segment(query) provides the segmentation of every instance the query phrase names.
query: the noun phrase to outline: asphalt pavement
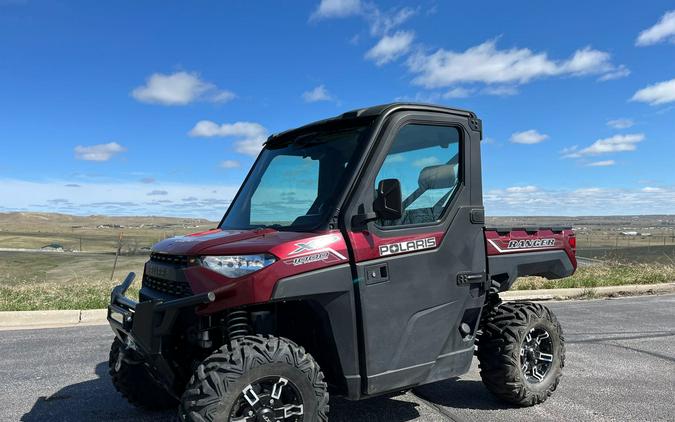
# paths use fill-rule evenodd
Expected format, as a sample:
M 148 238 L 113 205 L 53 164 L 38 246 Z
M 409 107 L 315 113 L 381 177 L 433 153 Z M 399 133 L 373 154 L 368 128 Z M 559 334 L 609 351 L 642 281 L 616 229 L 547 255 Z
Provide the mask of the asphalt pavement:
M 482 386 L 475 362 L 471 372 L 460 378 L 424 386 L 407 393 L 354 402 L 331 399 L 331 421 L 384 421 L 388 422 L 427 421 L 638 421 L 675 420 L 675 294 L 588 301 L 548 302 L 557 315 L 565 332 L 567 356 L 563 379 L 558 389 L 546 403 L 530 408 L 513 408 L 498 401 Z M 0 421 L 175 421 L 175 414 L 171 412 L 161 414 L 142 412 L 130 406 L 114 391 L 107 373 L 107 355 L 112 336 L 107 326 L 82 326 L 70 328 L 8 331 L 0 331 Z

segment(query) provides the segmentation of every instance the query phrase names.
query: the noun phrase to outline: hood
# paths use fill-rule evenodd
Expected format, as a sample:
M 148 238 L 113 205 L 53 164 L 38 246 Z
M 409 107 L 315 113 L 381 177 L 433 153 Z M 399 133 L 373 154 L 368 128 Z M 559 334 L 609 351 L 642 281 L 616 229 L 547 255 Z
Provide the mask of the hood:
M 281 244 L 315 235 L 311 233 L 285 232 L 272 229 L 240 230 L 227 230 L 215 229 L 207 231 L 166 239 L 154 245 L 152 249 L 153 252 L 175 255 L 222 255 L 247 254 L 268 252 L 272 248 Z

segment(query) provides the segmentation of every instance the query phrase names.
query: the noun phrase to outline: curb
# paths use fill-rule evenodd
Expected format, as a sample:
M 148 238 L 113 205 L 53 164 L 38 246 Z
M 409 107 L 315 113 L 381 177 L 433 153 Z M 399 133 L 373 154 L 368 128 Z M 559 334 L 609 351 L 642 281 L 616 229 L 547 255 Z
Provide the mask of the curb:
M 95 309 L 91 310 L 55 310 L 33 311 L 0 311 L 0 330 L 12 330 L 46 328 L 67 327 L 89 325 L 100 325 L 107 324 L 107 309 Z M 590 288 L 576 288 L 509 291 L 500 294 L 505 301 L 526 300 L 558 300 L 573 299 L 583 297 L 610 297 L 646 294 L 658 294 L 675 293 L 675 282 L 657 284 L 613 286 Z
M 525 290 L 520 290 L 508 291 L 500 294 L 501 298 L 508 301 L 521 300 L 562 300 L 586 297 L 588 298 L 609 297 L 628 296 L 646 294 L 658 294 L 675 293 L 675 282 L 670 283 L 649 284 L 641 285 L 606 286 L 591 288 L 565 288 L 557 289 Z
M 46 328 L 65 327 L 83 325 L 98 325 L 107 323 L 107 309 L 96 309 L 92 310 L 55 310 L 33 311 L 6 311 L 0 312 L 0 330 L 34 329 L 41 328 Z

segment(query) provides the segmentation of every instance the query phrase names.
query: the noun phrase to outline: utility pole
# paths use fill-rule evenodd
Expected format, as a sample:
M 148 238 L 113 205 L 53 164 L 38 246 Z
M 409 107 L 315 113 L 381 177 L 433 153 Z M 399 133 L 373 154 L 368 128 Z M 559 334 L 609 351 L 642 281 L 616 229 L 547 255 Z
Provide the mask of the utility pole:
M 110 280 L 112 281 L 113 280 L 119 255 L 120 255 L 122 240 L 123 234 L 124 233 L 120 232 L 118 237 L 118 241 L 117 246 L 115 257 L 112 271 Z

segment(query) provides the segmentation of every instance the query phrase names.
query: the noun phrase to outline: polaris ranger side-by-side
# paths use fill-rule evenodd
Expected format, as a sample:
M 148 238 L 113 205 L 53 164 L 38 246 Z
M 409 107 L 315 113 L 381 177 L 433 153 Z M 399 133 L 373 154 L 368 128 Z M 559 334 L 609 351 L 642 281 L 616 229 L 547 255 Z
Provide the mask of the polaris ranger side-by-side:
M 473 112 L 419 104 L 393 104 L 356 110 L 270 137 L 216 230 L 163 240 L 155 245 L 145 266 L 138 303 L 125 296 L 134 274 L 112 292 L 108 318 L 116 337 L 111 349 L 109 363 L 113 384 L 131 403 L 148 408 L 178 407 L 180 420 L 249 422 L 258 421 L 327 421 L 329 393 L 357 400 L 458 376 L 467 372 L 476 353 L 486 387 L 503 400 L 525 406 L 544 402 L 558 384 L 565 358 L 562 330 L 553 313 L 542 305 L 523 302 L 501 303 L 498 294 L 510 288 L 518 276 L 533 275 L 555 278 L 570 276 L 576 269 L 574 233 L 568 227 L 486 229 L 483 209 L 480 152 L 482 124 Z

